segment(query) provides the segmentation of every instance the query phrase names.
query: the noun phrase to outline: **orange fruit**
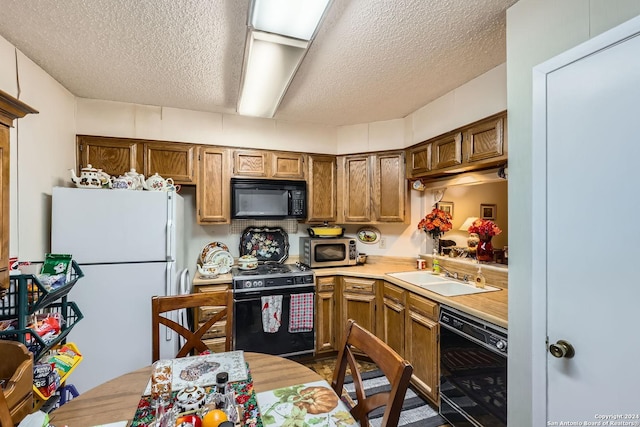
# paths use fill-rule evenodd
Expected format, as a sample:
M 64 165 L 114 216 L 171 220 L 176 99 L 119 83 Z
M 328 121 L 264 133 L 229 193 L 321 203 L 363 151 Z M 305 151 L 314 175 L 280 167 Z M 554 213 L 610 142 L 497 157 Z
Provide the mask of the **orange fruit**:
M 219 409 L 214 409 L 205 414 L 202 418 L 202 427 L 217 427 L 223 422 L 228 420 L 227 414 L 223 411 Z

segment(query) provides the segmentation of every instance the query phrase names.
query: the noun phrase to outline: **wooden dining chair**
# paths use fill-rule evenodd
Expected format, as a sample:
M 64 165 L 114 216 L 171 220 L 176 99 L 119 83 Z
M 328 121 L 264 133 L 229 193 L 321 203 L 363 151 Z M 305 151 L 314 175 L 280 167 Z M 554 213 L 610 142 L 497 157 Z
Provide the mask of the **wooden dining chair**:
M 369 426 L 369 413 L 375 409 L 386 405 L 381 426 L 386 427 L 397 427 L 404 399 L 413 371 L 411 364 L 400 356 L 389 346 L 373 334 L 350 319 L 347 325 L 344 342 L 339 352 L 331 386 L 339 396 L 343 394 L 343 390 L 347 366 L 350 368 L 355 388 L 357 403 L 351 409 L 352 416 L 360 423 L 361 427 Z M 366 395 L 362 380 L 354 354 L 354 347 L 371 359 L 383 373 L 391 385 L 391 391 Z
M 0 388 L 0 427 L 10 427 L 14 426 L 11 415 L 9 407 L 3 391 Z
M 0 405 L 0 418 L 2 427 L 18 424 L 24 417 L 32 412 L 33 408 L 33 354 L 29 351 L 25 345 L 17 341 L 4 340 L 0 340 L 0 378 L 4 379 L 4 383 L 0 389 L 1 400 Z M 8 411 L 9 419 L 13 421 L 7 425 L 6 413 L 5 410 Z
M 176 332 L 186 340 L 175 357 L 183 357 L 195 354 L 199 354 L 210 349 L 203 341 L 204 334 L 215 324 L 226 320 L 225 333 L 225 351 L 232 350 L 233 294 L 231 290 L 215 291 L 173 296 L 152 296 L 152 363 L 160 359 L 160 324 Z M 192 309 L 205 306 L 211 306 L 224 307 L 193 332 L 170 318 L 172 312 L 176 313 L 183 309 Z

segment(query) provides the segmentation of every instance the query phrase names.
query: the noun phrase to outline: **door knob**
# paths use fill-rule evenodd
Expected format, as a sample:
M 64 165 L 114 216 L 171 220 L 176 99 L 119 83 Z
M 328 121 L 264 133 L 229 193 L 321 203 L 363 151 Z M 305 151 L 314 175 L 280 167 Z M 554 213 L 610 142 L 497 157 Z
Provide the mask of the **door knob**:
M 571 358 L 575 355 L 575 351 L 573 347 L 569 342 L 562 340 L 558 340 L 556 344 L 552 344 L 549 346 L 549 350 L 552 355 L 557 358 Z

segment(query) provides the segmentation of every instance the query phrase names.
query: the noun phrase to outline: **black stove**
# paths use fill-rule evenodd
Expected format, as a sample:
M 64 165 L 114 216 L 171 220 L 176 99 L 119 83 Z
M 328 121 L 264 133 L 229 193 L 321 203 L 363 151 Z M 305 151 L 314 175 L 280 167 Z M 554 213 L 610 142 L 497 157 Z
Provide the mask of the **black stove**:
M 232 280 L 234 292 L 245 292 L 259 290 L 266 290 L 272 288 L 287 288 L 314 285 L 314 274 L 312 270 L 304 264 L 299 263 L 293 264 L 265 263 L 259 265 L 256 269 L 244 270 L 237 267 L 232 267 Z

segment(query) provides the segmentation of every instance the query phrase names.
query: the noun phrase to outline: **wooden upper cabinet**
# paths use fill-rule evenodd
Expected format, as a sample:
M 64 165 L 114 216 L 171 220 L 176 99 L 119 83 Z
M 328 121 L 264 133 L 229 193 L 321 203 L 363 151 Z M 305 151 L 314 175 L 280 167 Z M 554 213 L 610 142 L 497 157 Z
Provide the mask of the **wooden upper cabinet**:
M 90 164 L 95 168 L 101 169 L 106 173 L 113 176 L 119 176 L 133 169 L 140 173 L 143 172 L 144 161 L 143 157 L 144 155 L 143 144 L 138 140 L 93 136 L 77 135 L 77 149 L 78 171 Z
M 307 192 L 307 222 L 336 222 L 336 158 L 333 156 L 319 155 L 308 155 Z
M 303 180 L 305 177 L 305 155 L 301 153 L 289 152 L 271 152 L 271 176 L 275 178 L 279 178 Z
M 188 144 L 165 142 L 144 142 L 144 174 L 147 178 L 157 173 L 164 178 L 172 178 L 175 184 L 195 184 L 197 178 L 195 165 L 196 165 L 195 159 L 196 145 Z
M 10 224 L 10 132 L 9 128 L 12 127 L 15 119 L 21 118 L 28 114 L 39 113 L 37 111 L 21 101 L 6 93 L 0 90 L 0 288 L 8 289 L 10 287 L 9 278 Z
M 101 169 L 108 174 L 117 177 L 133 169 L 142 174 L 147 178 L 156 173 L 166 179 L 171 177 L 176 184 L 195 184 L 197 176 L 195 166 L 195 154 L 197 146 L 192 144 L 144 140 L 136 139 L 78 135 L 77 138 L 78 170 L 90 164 L 95 168 Z
M 374 220 L 378 222 L 403 222 L 409 216 L 406 212 L 409 206 L 407 198 L 407 182 L 405 178 L 405 160 L 404 151 L 377 153 L 372 156 L 373 162 L 373 204 Z
M 392 151 L 369 154 L 353 155 L 344 156 L 340 158 L 341 169 L 339 169 L 338 216 L 338 223 L 371 223 L 404 222 L 409 219 L 409 210 L 410 204 L 406 194 L 405 161 L 404 151 Z
M 229 149 L 218 147 L 201 146 L 199 153 L 199 184 L 197 187 L 197 195 L 196 199 L 198 223 L 202 224 L 213 223 L 230 223 L 230 172 Z
M 506 125 L 507 112 L 502 112 L 434 138 L 415 145 L 405 150 L 408 159 L 407 178 L 412 179 L 424 177 L 431 177 L 435 178 L 456 173 L 485 169 L 498 166 L 506 162 L 508 149 Z
M 342 212 L 343 220 L 339 219 L 340 222 L 354 222 L 359 223 L 372 221 L 371 200 L 372 179 L 371 172 L 371 156 L 366 155 L 357 155 L 343 156 L 342 161 L 343 181 L 341 187 L 341 199 L 343 206 Z
M 431 170 L 431 155 L 432 143 L 424 143 L 407 150 L 407 177 L 410 178 L 419 177 L 427 173 Z
M 451 135 L 448 135 L 432 143 L 433 157 L 432 169 L 440 169 L 452 166 L 460 165 L 462 162 L 462 132 L 457 132 Z
M 305 155 L 301 153 L 289 152 L 277 152 L 265 150 L 235 150 L 233 153 L 234 166 L 233 167 L 233 175 L 239 177 L 257 177 L 287 179 L 295 179 L 302 180 L 305 176 L 304 163 L 305 159 Z
M 505 136 L 504 129 L 505 118 L 499 117 L 479 124 L 470 128 L 465 132 L 465 136 L 467 152 L 467 160 L 471 162 L 503 156 L 506 152 Z
M 234 176 L 242 176 L 267 177 L 269 164 L 267 159 L 268 155 L 268 151 L 254 150 L 235 150 L 233 153 L 234 164 L 233 171 Z

